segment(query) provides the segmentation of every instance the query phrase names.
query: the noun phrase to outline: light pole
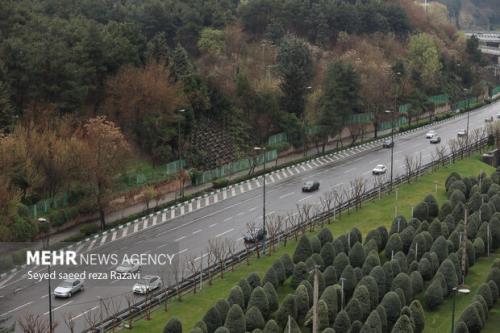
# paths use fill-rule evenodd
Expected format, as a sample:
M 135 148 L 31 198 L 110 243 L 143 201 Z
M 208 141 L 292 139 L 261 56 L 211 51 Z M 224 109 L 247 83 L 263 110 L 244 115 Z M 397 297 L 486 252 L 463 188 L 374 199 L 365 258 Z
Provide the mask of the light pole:
M 307 138 L 306 122 L 306 118 L 305 111 L 304 109 L 303 118 L 303 153 L 305 158 L 307 155 L 307 141 L 306 136 Z M 312 86 L 308 86 L 306 87 L 305 87 L 307 94 L 312 88 Z
M 51 264 L 47 265 L 48 277 L 48 292 L 49 314 L 49 333 L 53 333 L 53 319 L 52 308 L 51 275 Z M 48 219 L 41 217 L 42 218 L 38 218 L 38 220 L 39 224 L 46 227 L 47 229 L 46 233 L 46 237 L 44 239 L 43 246 L 44 250 L 49 250 L 50 240 L 50 231 L 49 233 L 50 225 Z
M 264 152 L 263 157 L 263 214 L 262 218 L 263 226 L 263 253 L 265 256 L 266 246 L 266 233 L 267 235 L 266 228 L 266 148 L 264 147 L 254 147 L 255 152 L 256 151 L 262 151 Z
M 456 295 L 457 293 L 464 294 L 468 294 L 470 293 L 470 289 L 466 286 L 465 285 L 461 285 L 457 287 L 454 287 L 453 290 L 454 294 L 453 299 L 452 314 L 451 325 L 451 333 L 454 333 L 455 309 L 456 309 Z
M 344 297 L 345 299 L 344 292 L 344 282 L 346 279 L 342 277 L 340 278 L 341 284 L 341 310 L 343 310 L 344 306 Z
M 393 185 L 393 170 L 394 150 L 394 119 L 395 111 L 388 110 L 384 111 L 387 113 L 391 113 L 391 157 L 390 176 L 390 191 L 392 191 Z
M 178 153 L 179 167 L 179 171 L 181 171 L 183 167 L 182 164 L 182 155 L 181 134 L 181 129 L 180 122 L 181 124 L 181 119 L 179 116 L 178 123 L 178 143 Z M 180 184 L 179 185 L 180 195 L 183 199 L 184 195 L 184 191 L 183 189 L 184 183 L 184 175 L 181 174 L 179 180 Z M 181 114 L 185 112 L 185 109 L 180 109 L 176 110 Z
M 466 88 L 464 88 L 464 95 L 466 100 L 466 104 L 467 118 L 466 139 L 466 149 L 468 149 L 469 141 L 469 123 L 470 115 L 469 104 L 468 93 L 468 89 Z

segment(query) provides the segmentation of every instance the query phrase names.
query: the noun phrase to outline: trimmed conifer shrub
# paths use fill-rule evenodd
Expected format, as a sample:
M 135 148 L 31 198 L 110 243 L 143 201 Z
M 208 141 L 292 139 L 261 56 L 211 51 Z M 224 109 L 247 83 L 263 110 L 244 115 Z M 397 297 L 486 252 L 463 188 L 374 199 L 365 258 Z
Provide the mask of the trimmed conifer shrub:
M 228 312 L 231 305 L 230 306 L 229 302 L 224 299 L 221 299 L 216 302 L 215 306 L 219 312 L 221 317 L 222 318 L 226 318 Z
M 382 263 L 380 263 L 380 259 L 378 255 L 378 253 L 370 252 L 366 258 L 363 264 L 362 269 L 364 275 L 368 275 L 374 267 L 378 266 Z
M 325 282 L 325 287 L 330 286 L 337 283 L 337 279 L 336 272 L 333 266 L 328 266 L 323 273 L 324 280 Z
M 380 318 L 382 327 L 382 332 L 387 332 L 388 330 L 387 316 L 386 313 L 385 308 L 379 304 L 376 308 L 375 310 L 376 310 Z
M 290 315 L 293 319 L 297 318 L 297 311 L 296 300 L 294 295 L 289 294 L 285 296 L 285 297 L 276 313 L 276 321 L 278 325 L 282 328 L 286 326 L 288 319 Z
M 428 208 L 429 216 L 433 218 L 438 216 L 439 214 L 439 207 L 437 201 L 433 195 L 432 194 L 428 194 L 424 199 L 424 202 L 427 203 Z
M 269 302 L 265 291 L 262 287 L 259 286 L 254 289 L 251 294 L 248 304 L 248 308 L 254 306 L 258 308 L 264 317 L 264 318 L 268 318 L 270 314 L 269 306 Z
M 270 267 L 269 267 L 262 281 L 262 284 L 269 282 L 276 288 L 278 288 L 280 285 L 279 281 L 278 276 L 273 266 L 272 266 Z
M 285 268 L 283 265 L 283 264 L 280 259 L 276 259 L 278 260 L 275 260 L 272 266 L 275 271 L 276 275 L 278 279 L 279 285 L 282 285 L 286 279 L 287 278 L 286 275 Z
M 311 250 L 312 248 L 313 253 L 318 253 L 319 255 L 322 245 L 320 239 L 315 235 L 314 235 L 310 237 Z
M 207 329 L 207 333 L 214 333 L 215 331 L 218 327 L 223 325 L 223 320 L 219 312 L 215 307 L 211 307 L 204 316 L 203 319 L 206 325 Z M 239 305 L 235 304 L 233 304 L 237 306 Z
M 318 302 L 318 329 L 319 331 L 323 331 L 325 329 L 329 326 L 329 312 L 327 304 L 322 300 L 320 299 Z
M 460 317 L 460 321 L 464 322 L 467 327 L 469 332 L 480 332 L 483 326 L 482 320 L 476 306 L 472 304 L 471 304 L 465 308 Z
M 290 286 L 294 289 L 296 289 L 299 284 L 304 280 L 308 279 L 308 270 L 304 262 L 300 262 L 295 265 L 294 266 L 292 277 L 290 284 Z
M 263 316 L 261 312 L 258 308 L 254 306 L 250 306 L 247 311 L 245 315 L 246 329 L 247 332 L 251 332 L 255 329 L 263 329 L 265 325 L 265 321 Z
M 335 333 L 348 333 L 351 327 L 351 321 L 346 311 L 342 309 L 338 314 L 335 319 L 334 323 L 333 328 L 335 331 Z
M 410 274 L 410 279 L 412 290 L 414 295 L 418 294 L 423 291 L 423 288 L 424 284 L 423 279 L 419 271 L 418 270 L 416 271 L 412 271 Z
M 198 328 L 201 332 L 201 333 L 207 333 L 208 330 L 207 327 L 206 323 L 202 320 L 198 321 L 194 326 L 194 328 Z M 199 333 L 200 333 L 200 332 L 196 332 Z
M 338 310 L 338 304 L 339 302 L 336 288 L 333 286 L 327 286 L 321 295 L 320 299 L 324 301 L 326 304 L 328 308 L 328 316 L 330 323 L 330 325 L 333 325 L 333 323 L 337 314 Z
M 391 332 L 392 333 L 412 333 L 414 332 L 411 320 L 410 319 L 407 315 L 403 315 L 398 318 Z
M 308 294 L 307 288 L 303 285 L 299 285 L 296 290 L 295 292 L 295 296 L 297 311 L 297 321 L 299 325 L 303 325 L 305 317 L 306 317 L 307 313 L 309 310 L 310 298 Z
M 332 265 L 336 254 L 333 246 L 332 243 L 328 242 L 323 245 L 321 249 L 320 254 L 323 260 L 324 265 L 328 267 L 328 266 Z
M 178 318 L 176 317 L 172 317 L 167 323 L 164 328 L 163 331 L 163 333 L 182 333 L 182 324 Z
M 322 246 L 326 245 L 325 244 L 333 241 L 333 236 L 331 232 L 328 228 L 324 227 L 326 228 L 322 228 L 320 232 L 318 234 L 318 238 L 320 241 Z
M 454 333 L 469 333 L 468 329 L 466 325 L 463 321 L 460 321 L 456 323 L 454 329 Z
M 491 280 L 490 280 L 487 282 L 490 288 L 491 293 L 492 295 L 493 301 L 495 304 L 500 296 L 498 288 L 495 282 Z
M 231 289 L 228 297 L 228 301 L 229 305 L 237 304 L 244 309 L 245 305 L 245 298 L 242 289 L 238 284 Z
M 217 328 L 214 333 L 230 333 L 230 332 L 226 327 L 222 326 L 221 326 Z
M 287 317 L 287 321 L 283 331 L 285 332 L 292 333 L 301 333 L 301 330 L 295 319 L 292 317 L 288 318 Z
M 493 296 L 490 288 L 488 284 L 489 283 L 483 283 L 478 287 L 477 292 L 477 294 L 481 295 L 484 299 L 486 302 L 488 309 L 490 309 L 493 307 L 494 303 Z
M 337 277 L 340 277 L 345 267 L 350 264 L 349 258 L 347 256 L 344 252 L 340 252 L 342 253 L 337 254 L 334 260 L 333 265 L 336 271 Z
M 261 281 L 260 276 L 255 272 L 253 272 L 249 274 L 246 279 L 252 290 L 258 286 L 261 286 Z
M 280 329 L 276 321 L 272 319 L 268 321 L 267 321 L 263 330 L 263 333 L 281 333 Z
M 423 308 L 419 300 L 413 300 L 410 305 L 409 307 L 411 315 L 411 317 L 410 317 L 414 324 L 414 332 L 416 333 L 422 333 L 425 327 L 425 316 Z
M 293 269 L 294 267 L 293 262 L 289 255 L 286 253 L 280 257 L 280 259 L 285 269 L 285 273 L 287 278 L 291 276 L 293 273 Z
M 382 245 L 382 237 L 379 230 L 378 229 L 374 229 L 374 230 L 369 231 L 365 239 L 365 244 L 369 242 L 370 240 L 374 240 L 376 242 L 377 246 L 377 250 L 379 251 L 383 249 Z
M 224 325 L 229 331 L 229 333 L 245 333 L 246 325 L 245 316 L 240 306 L 236 304 L 233 304 L 228 311 L 226 319 Z
M 243 278 L 239 280 L 238 285 L 241 289 L 244 297 L 244 302 L 243 306 L 240 305 L 242 309 L 246 307 L 246 303 L 247 304 L 250 297 L 250 295 L 252 291 L 252 289 L 246 280 L 246 279 Z
M 364 321 L 372 310 L 372 306 L 369 292 L 366 286 L 357 284 L 359 285 L 355 288 L 355 289 L 351 300 L 356 299 L 358 300 L 361 311 L 361 316 L 360 321 Z M 349 315 L 349 311 L 347 311 L 348 313 Z M 352 318 L 354 317 L 349 316 Z
M 322 258 L 320 254 L 316 253 L 314 253 L 311 257 L 313 260 L 315 264 L 315 265 L 319 266 L 319 269 L 322 270 L 326 267 Z
M 269 306 L 269 313 L 272 313 L 278 309 L 279 305 L 278 295 L 273 285 L 269 282 L 267 282 L 264 286 L 263 288 L 266 294 Z
M 387 328 L 392 331 L 392 328 L 399 317 L 402 305 L 399 297 L 397 293 L 393 291 L 389 291 L 389 292 L 385 294 L 380 304 L 385 310 L 387 318 Z
M 404 273 L 400 273 L 393 279 L 392 284 L 392 290 L 397 290 L 395 289 L 400 288 L 404 291 L 405 300 L 409 300 L 413 299 L 413 294 L 411 282 L 409 277 L 408 274 Z
M 429 221 L 429 208 L 427 203 L 425 202 L 420 202 L 414 207 L 413 212 L 413 217 L 417 218 L 421 221 L 425 221 L 425 220 Z
M 372 270 L 369 275 L 372 276 L 377 283 L 378 289 L 379 300 L 381 300 L 387 289 L 386 288 L 386 280 L 385 273 L 384 269 L 380 266 L 375 266 Z
M 374 276 L 367 275 L 362 278 L 358 283 L 357 287 L 364 286 L 366 287 L 369 293 L 370 299 L 370 306 L 372 310 L 379 302 L 379 295 L 378 286 L 376 280 L 372 277 Z
M 293 257 L 293 262 L 296 264 L 300 262 L 304 262 L 311 256 L 313 252 L 309 238 L 305 235 L 303 235 L 300 239 L 295 250 Z
M 425 292 L 425 301 L 428 308 L 432 310 L 436 308 L 438 306 L 443 303 L 443 291 L 440 283 L 438 280 L 434 280 L 431 283 L 427 288 Z
M 365 254 L 363 246 L 358 242 L 356 242 L 352 247 L 349 253 L 349 259 L 350 263 L 353 267 L 353 268 L 357 267 L 361 268 L 365 260 Z
M 344 292 L 346 296 L 346 299 L 350 298 L 352 294 L 357 283 L 356 277 L 355 276 L 354 271 L 351 265 L 347 265 L 344 269 L 341 275 L 341 279 L 344 279 Z
M 399 234 L 397 233 L 391 235 L 386 245 L 384 250 L 386 258 L 391 259 L 393 253 L 395 254 L 403 249 L 402 242 Z
M 380 318 L 378 312 L 374 309 L 369 315 L 367 319 L 362 327 L 360 331 L 360 333 L 382 333 L 382 326 Z
M 458 277 L 456 273 L 456 269 L 454 265 L 450 259 L 447 259 L 443 261 L 438 270 L 443 276 L 445 280 L 446 284 L 447 292 L 449 292 L 453 290 L 458 284 Z

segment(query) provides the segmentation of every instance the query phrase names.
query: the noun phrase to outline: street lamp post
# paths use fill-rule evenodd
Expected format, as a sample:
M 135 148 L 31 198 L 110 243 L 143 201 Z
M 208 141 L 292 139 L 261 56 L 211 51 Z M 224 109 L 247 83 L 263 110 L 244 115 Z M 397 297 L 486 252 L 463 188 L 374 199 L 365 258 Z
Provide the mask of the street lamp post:
M 48 284 L 48 293 L 49 313 L 49 333 L 53 333 L 53 317 L 52 308 L 51 275 L 51 264 L 47 265 L 48 279 L 47 278 Z M 44 250 L 49 250 L 50 242 L 49 221 L 45 218 L 38 218 L 39 225 L 43 225 L 47 227 L 46 237 L 44 238 L 44 242 L 43 246 Z
M 391 119 L 391 157 L 390 176 L 390 191 L 392 191 L 393 185 L 393 172 L 394 152 L 394 119 L 395 111 L 386 110 L 385 112 L 387 113 L 391 113 L 392 118 Z
M 180 117 L 177 123 L 178 123 L 178 149 L 178 156 L 180 171 L 182 168 L 182 154 L 181 135 L 181 129 L 180 122 L 181 124 L 181 120 Z M 183 186 L 184 182 L 181 177 L 179 182 L 180 182 L 179 186 L 180 194 L 181 197 L 185 197 L 184 196 Z M 178 109 L 177 112 L 181 113 L 181 114 L 185 112 L 185 109 Z M 183 177 L 183 175 L 180 176 Z
M 465 105 L 467 112 L 467 119 L 466 138 L 466 149 L 468 149 L 469 141 L 469 124 L 470 116 L 469 103 L 468 92 L 467 88 L 464 88 L 464 94 L 466 101 L 466 107 Z
M 303 154 L 305 158 L 307 155 L 307 141 L 306 136 L 307 138 L 306 121 L 306 117 L 305 112 L 304 110 L 303 117 Z M 310 92 L 312 88 L 312 86 L 307 86 L 305 88 L 307 92 Z
M 452 312 L 451 327 L 451 333 L 454 333 L 455 309 L 456 309 L 456 294 L 458 293 L 462 294 L 466 294 L 470 293 L 470 289 L 466 286 L 464 285 L 460 285 L 462 286 L 454 287 L 453 290 L 454 295 L 453 298 Z
M 263 214 L 262 218 L 263 228 L 263 253 L 265 256 L 266 248 L 266 236 L 267 232 L 266 231 L 266 148 L 264 147 L 254 147 L 255 152 L 256 151 L 264 151 L 263 158 Z

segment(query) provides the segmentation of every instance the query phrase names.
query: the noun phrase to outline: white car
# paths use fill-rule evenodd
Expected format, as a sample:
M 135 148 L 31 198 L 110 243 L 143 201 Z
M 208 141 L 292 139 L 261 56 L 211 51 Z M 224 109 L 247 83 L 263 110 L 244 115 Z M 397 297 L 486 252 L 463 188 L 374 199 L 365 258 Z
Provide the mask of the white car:
M 431 130 L 427 132 L 426 135 L 426 139 L 430 139 L 437 135 L 436 131 L 432 130 Z
M 79 291 L 81 291 L 84 289 L 83 280 L 75 279 L 69 279 L 62 281 L 55 289 L 53 293 L 55 297 L 69 298 L 74 294 Z
M 467 135 L 467 131 L 464 129 L 459 129 L 457 133 L 457 136 L 460 137 L 465 136 Z
M 115 270 L 118 273 L 124 274 L 129 273 L 134 273 L 139 271 L 140 269 L 140 265 L 136 262 L 132 261 L 123 261 L 122 264 L 118 265 Z
M 160 277 L 158 276 L 151 275 L 147 275 L 143 277 L 133 286 L 133 292 L 139 294 L 146 294 L 161 287 L 162 285 L 162 281 Z
M 385 174 L 387 170 L 387 167 L 385 165 L 381 164 L 379 164 L 372 170 L 372 174 L 375 175 Z

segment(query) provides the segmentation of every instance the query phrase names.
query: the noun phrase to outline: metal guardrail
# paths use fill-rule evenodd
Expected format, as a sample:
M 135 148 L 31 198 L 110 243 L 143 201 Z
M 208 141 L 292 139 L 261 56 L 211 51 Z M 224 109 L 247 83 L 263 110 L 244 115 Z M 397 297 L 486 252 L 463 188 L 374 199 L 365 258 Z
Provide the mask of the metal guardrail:
M 159 305 L 170 299 L 190 292 L 194 289 L 194 285 L 214 277 L 218 274 L 227 270 L 237 264 L 243 262 L 257 250 L 256 245 L 252 245 L 234 254 L 222 263 L 218 262 L 197 273 L 185 278 L 177 285 L 167 287 L 149 294 L 148 297 L 137 302 L 128 308 L 120 311 L 98 323 L 94 327 L 86 329 L 82 332 L 91 333 L 105 331 L 118 327 L 123 323 L 134 318 L 143 313 L 147 310 Z M 341 205 L 332 209 L 316 214 L 303 223 L 297 224 L 279 233 L 273 243 L 279 244 L 280 240 L 295 236 L 298 231 L 303 231 L 312 225 L 316 225 L 320 222 L 335 216 L 339 216 L 342 212 L 350 209 L 356 207 L 363 202 L 369 201 L 388 191 L 391 187 L 391 183 L 389 179 L 388 181 L 367 191 L 359 198 L 352 198 L 346 201 Z M 438 160 L 432 161 L 423 165 L 414 172 L 393 178 L 392 187 L 395 187 L 410 180 L 423 175 L 437 167 L 452 163 L 470 153 L 481 149 L 487 145 L 487 138 L 482 138 L 468 146 L 451 153 Z M 266 245 L 271 242 L 267 240 Z

